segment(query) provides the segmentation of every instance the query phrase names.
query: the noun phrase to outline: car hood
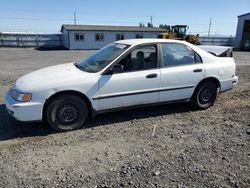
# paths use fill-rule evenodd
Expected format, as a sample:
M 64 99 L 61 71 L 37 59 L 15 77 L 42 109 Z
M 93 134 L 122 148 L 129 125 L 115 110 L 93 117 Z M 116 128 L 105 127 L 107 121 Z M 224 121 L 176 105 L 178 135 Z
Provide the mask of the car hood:
M 52 66 L 35 71 L 25 75 L 21 77 L 16 81 L 15 86 L 18 89 L 22 91 L 29 91 L 33 89 L 35 88 L 33 87 L 47 87 L 51 85 L 54 85 L 59 86 L 62 84 L 66 84 L 73 81 L 82 78 L 84 79 L 92 75 L 89 73 L 82 71 L 75 67 L 76 66 L 72 63 L 66 63 L 68 64 L 63 64 Z

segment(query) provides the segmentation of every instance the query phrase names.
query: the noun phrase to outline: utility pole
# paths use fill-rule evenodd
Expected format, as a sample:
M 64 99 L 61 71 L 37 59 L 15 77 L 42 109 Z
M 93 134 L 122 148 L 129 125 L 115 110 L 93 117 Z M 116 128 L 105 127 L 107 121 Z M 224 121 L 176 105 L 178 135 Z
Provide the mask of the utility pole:
M 209 24 L 208 37 L 210 37 L 211 29 L 212 22 L 212 18 L 209 19 Z
M 74 25 L 76 25 L 76 12 L 74 12 Z
M 153 18 L 154 17 L 150 16 L 150 23 L 152 27 L 153 25 Z

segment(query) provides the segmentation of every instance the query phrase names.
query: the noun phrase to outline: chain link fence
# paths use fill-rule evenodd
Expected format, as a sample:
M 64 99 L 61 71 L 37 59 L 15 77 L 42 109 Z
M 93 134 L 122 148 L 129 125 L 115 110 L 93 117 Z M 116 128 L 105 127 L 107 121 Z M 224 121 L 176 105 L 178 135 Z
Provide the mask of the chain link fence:
M 62 48 L 62 35 L 60 34 L 47 34 L 19 33 L 7 33 L 3 32 L 2 34 L 0 31 L 0 47 L 25 47 L 44 48 Z
M 203 45 L 209 45 L 224 46 L 234 46 L 235 44 L 235 37 L 200 37 L 200 43 Z

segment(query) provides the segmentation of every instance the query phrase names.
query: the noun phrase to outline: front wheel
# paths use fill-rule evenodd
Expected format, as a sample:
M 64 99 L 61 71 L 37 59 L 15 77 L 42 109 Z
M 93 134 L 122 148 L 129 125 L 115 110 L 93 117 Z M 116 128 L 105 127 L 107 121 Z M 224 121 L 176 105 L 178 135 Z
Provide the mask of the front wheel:
M 51 127 L 58 131 L 68 131 L 78 129 L 82 127 L 86 121 L 88 116 L 88 108 L 84 100 L 79 97 L 75 95 L 62 95 L 57 97 L 50 102 L 47 109 L 46 114 L 47 121 Z
M 214 82 L 206 81 L 197 86 L 197 87 L 191 99 L 191 104 L 195 107 L 199 109 L 206 109 L 212 106 L 214 103 L 216 99 L 217 95 L 217 89 L 216 84 L 212 83 Z

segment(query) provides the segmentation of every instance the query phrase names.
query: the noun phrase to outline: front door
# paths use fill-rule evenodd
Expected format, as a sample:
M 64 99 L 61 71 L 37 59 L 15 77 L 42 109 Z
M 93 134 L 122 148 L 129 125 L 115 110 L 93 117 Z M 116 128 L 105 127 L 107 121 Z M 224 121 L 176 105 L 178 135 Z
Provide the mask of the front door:
M 151 44 L 149 45 L 139 46 L 134 48 L 117 63 L 118 64 L 123 66 L 123 71 L 119 73 L 101 75 L 99 82 L 99 91 L 98 96 L 93 99 L 99 101 L 99 110 L 132 106 L 158 102 L 159 98 L 160 76 L 160 69 L 158 68 L 157 45 Z

